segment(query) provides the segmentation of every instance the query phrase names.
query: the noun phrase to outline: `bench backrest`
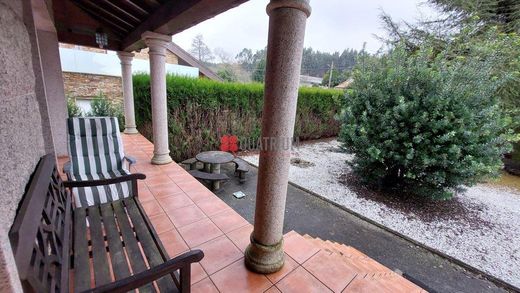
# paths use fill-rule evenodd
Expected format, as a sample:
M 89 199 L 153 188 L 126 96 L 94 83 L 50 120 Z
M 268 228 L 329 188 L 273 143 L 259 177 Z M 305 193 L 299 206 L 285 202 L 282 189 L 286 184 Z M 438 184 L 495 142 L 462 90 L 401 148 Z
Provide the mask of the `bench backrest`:
M 72 211 L 71 198 L 67 191 L 64 187 L 57 170 L 55 159 L 53 155 L 45 155 L 40 161 L 32 177 L 27 190 L 18 209 L 16 217 L 10 231 L 9 236 L 22 286 L 25 292 L 69 292 L 68 286 L 72 220 Z
M 121 170 L 123 166 L 124 151 L 117 118 L 113 117 L 77 117 L 73 118 L 68 118 L 67 122 L 68 134 L 68 147 L 72 173 L 76 175 L 83 174 L 96 174 L 107 173 L 114 170 Z

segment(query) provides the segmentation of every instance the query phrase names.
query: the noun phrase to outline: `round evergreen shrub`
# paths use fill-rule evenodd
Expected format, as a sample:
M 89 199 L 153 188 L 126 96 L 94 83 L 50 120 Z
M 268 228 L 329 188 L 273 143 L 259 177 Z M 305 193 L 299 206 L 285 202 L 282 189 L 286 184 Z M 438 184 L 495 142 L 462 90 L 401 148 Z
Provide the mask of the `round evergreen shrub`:
M 68 117 L 79 117 L 83 116 L 83 114 L 81 108 L 76 104 L 75 99 L 69 96 L 67 96 L 67 103 Z
M 124 120 L 124 112 L 122 103 L 118 102 L 110 101 L 106 95 L 101 92 L 91 101 L 91 112 L 87 113 L 87 116 L 98 117 L 117 117 L 120 131 L 124 131 L 125 127 Z
M 356 155 L 351 164 L 355 173 L 362 179 L 381 188 L 401 190 L 405 192 L 436 198 L 447 198 L 464 185 L 470 186 L 478 181 L 497 174 L 502 165 L 501 156 L 512 148 L 510 142 L 514 137 L 510 128 L 511 119 L 503 115 L 494 93 L 501 81 L 491 75 L 493 59 L 455 57 L 442 53 L 434 55 L 430 49 L 425 48 L 413 53 L 407 52 L 403 46 L 398 46 L 389 53 L 378 58 L 364 56 L 355 72 L 354 82 L 346 93 L 343 128 L 340 135 L 346 150 Z

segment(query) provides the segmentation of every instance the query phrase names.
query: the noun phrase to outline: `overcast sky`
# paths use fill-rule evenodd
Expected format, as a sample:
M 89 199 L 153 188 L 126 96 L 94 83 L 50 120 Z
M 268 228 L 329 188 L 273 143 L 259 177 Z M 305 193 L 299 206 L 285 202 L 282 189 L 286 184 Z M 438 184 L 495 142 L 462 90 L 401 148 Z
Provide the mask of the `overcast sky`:
M 400 21 L 414 22 L 423 17 L 432 18 L 435 14 L 435 10 L 421 0 L 311 0 L 312 14 L 308 20 L 305 41 L 305 46 L 322 51 L 330 52 L 341 51 L 346 48 L 361 49 L 365 41 L 369 52 L 375 52 L 381 47 L 381 43 L 373 35 L 385 35 L 379 17 L 383 10 L 392 16 L 393 20 Z M 202 34 L 206 43 L 211 49 L 221 48 L 233 57 L 244 48 L 261 49 L 267 45 L 268 16 L 264 10 L 269 0 L 251 0 L 239 6 L 174 36 L 172 40 L 188 51 L 194 36 Z

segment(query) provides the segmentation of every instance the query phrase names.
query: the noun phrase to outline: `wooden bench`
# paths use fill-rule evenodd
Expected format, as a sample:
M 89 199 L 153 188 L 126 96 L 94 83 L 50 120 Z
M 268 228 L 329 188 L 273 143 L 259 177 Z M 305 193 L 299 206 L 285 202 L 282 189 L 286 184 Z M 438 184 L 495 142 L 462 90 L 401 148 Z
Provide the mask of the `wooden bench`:
M 186 168 L 184 169 L 191 170 L 195 170 L 197 169 L 197 165 L 198 161 L 196 158 L 192 158 L 185 160 L 180 163 L 188 168 Z
M 105 180 L 61 182 L 56 166 L 55 159 L 51 154 L 43 157 L 33 175 L 27 192 L 22 200 L 9 235 L 22 286 L 25 292 L 125 292 L 139 288 L 139 292 L 156 292 L 156 288 L 163 292 L 190 292 L 190 265 L 203 259 L 203 251 L 194 250 L 170 259 L 160 240 L 137 198 L 138 191 L 137 180 L 146 178 L 144 174 L 134 174 Z M 93 206 L 74 209 L 70 189 L 74 187 L 95 186 L 117 183 L 131 180 L 133 196 L 111 202 Z
M 245 161 L 239 158 L 235 158 L 234 160 L 233 158 L 233 163 L 235 163 L 235 173 L 238 173 L 239 175 L 239 181 L 242 183 L 246 181 L 245 176 L 246 173 L 249 172 L 249 164 Z

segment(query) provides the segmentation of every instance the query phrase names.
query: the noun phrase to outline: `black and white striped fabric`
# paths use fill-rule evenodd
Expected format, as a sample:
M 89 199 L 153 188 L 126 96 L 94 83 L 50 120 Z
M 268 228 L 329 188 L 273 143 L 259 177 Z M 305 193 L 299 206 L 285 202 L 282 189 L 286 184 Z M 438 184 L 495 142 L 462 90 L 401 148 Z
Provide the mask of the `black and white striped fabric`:
M 80 181 L 102 179 L 107 179 L 129 174 L 123 163 L 124 155 L 122 142 L 120 134 L 118 122 L 115 117 L 89 117 L 87 118 L 69 118 L 67 122 L 68 134 L 68 147 L 71 165 L 70 179 Z M 128 197 L 132 194 L 132 187 L 130 181 L 104 186 L 77 188 L 73 189 L 75 203 L 76 207 L 84 207 L 116 200 Z

